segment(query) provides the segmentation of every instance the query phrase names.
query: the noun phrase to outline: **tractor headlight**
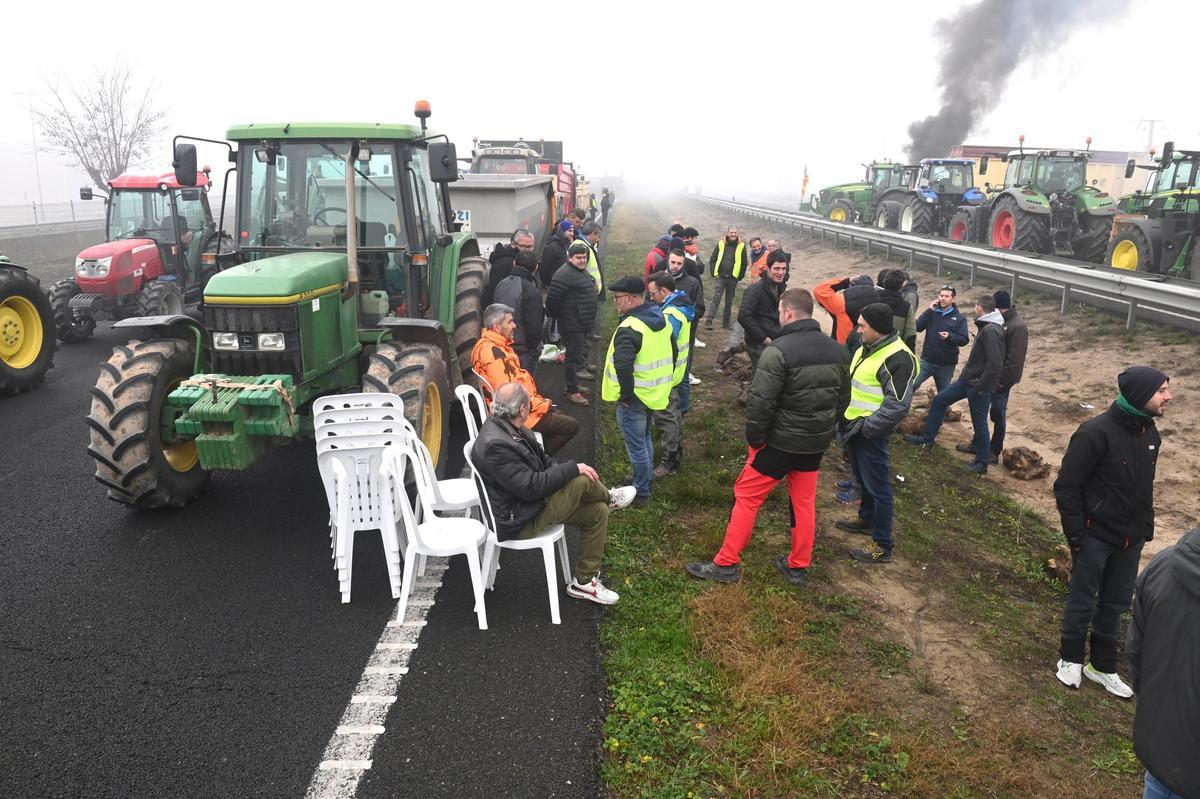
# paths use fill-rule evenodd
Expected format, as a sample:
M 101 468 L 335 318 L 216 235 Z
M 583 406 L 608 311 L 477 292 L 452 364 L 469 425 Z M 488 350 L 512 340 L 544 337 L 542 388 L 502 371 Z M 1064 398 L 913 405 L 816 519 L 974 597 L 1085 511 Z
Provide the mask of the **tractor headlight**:
M 285 350 L 285 335 L 282 333 L 260 333 L 257 338 L 259 350 L 270 350 L 281 351 Z
M 82 276 L 86 275 L 85 260 L 77 257 L 75 261 L 75 269 L 78 275 Z
M 219 350 L 230 350 L 235 351 L 239 349 L 238 337 L 236 333 L 230 332 L 213 332 L 213 348 Z
M 97 260 L 95 264 L 95 275 L 99 277 L 107 276 L 111 265 L 112 257 L 106 257 Z

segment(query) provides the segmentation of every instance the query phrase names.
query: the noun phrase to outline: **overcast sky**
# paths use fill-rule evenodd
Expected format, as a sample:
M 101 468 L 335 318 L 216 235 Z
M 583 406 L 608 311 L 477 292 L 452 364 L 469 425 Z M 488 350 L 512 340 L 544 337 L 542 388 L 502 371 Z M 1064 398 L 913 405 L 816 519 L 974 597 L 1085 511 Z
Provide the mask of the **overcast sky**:
M 62 77 L 80 82 L 122 57 L 144 84 L 152 84 L 170 119 L 160 157 L 144 171 L 167 171 L 173 132 L 221 139 L 231 123 L 316 120 L 409 122 L 414 99 L 428 98 L 434 107 L 431 126 L 448 133 L 466 156 L 472 137 L 563 139 L 567 154 L 589 177 L 609 173 L 668 189 L 702 186 L 706 193 L 798 192 L 806 163 L 813 188 L 859 176 L 864 159 L 902 157 L 907 125 L 938 110 L 936 20 L 959 7 L 945 2 L 766 3 L 678 4 L 611 2 L 578 4 L 450 3 L 137 3 L 110 2 L 56 7 L 63 13 L 48 19 L 46 6 L 17 4 L 6 10 L 5 65 L 0 75 L 0 204 L 30 202 L 38 197 L 25 92 L 46 96 L 46 84 Z M 1009 146 L 1021 132 L 1035 146 L 1081 146 L 1089 134 L 1099 149 L 1143 149 L 1148 135 L 1139 120 L 1157 117 L 1156 145 L 1173 136 L 1181 147 L 1200 148 L 1200 109 L 1186 90 L 1200 4 L 1134 1 L 1127 16 L 1074 32 L 1052 53 L 1023 62 L 971 141 Z M 60 157 L 41 153 L 41 184 L 46 203 L 72 199 L 87 177 Z

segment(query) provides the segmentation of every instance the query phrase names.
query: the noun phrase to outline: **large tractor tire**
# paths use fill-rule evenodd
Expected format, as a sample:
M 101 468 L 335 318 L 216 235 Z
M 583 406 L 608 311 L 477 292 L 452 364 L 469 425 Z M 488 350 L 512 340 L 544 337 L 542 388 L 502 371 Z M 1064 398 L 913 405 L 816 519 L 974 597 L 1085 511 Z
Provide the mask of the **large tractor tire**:
M 950 240 L 965 242 L 976 242 L 976 214 L 963 210 L 957 210 L 951 218 L 947 231 L 947 236 Z
M 928 236 L 933 234 L 934 209 L 932 204 L 918 198 L 911 198 L 901 211 L 900 220 L 900 231 L 917 235 Z
M 0 395 L 14 394 L 28 390 L 42 383 L 46 373 L 52 367 L 55 348 L 55 337 L 52 332 L 54 315 L 48 298 L 41 289 L 38 280 L 23 269 L 0 263 Z
M 387 342 L 380 345 L 369 357 L 367 370 L 362 379 L 362 391 L 390 393 L 400 396 L 404 403 L 405 415 L 429 450 L 439 474 L 448 460 L 450 387 L 447 375 L 447 365 L 439 351 L 432 346 L 420 344 L 402 344 Z
M 1047 217 L 1029 212 L 1020 208 L 1015 200 L 1010 197 L 1003 197 L 997 203 L 992 213 L 988 233 L 988 243 L 999 249 L 1016 250 L 1035 253 L 1044 253 L 1047 248 Z
M 144 286 L 138 297 L 136 316 L 179 315 L 184 313 L 185 305 L 183 296 L 174 281 L 164 280 L 155 280 Z
M 1098 264 L 1104 262 L 1109 240 L 1112 234 L 1113 216 L 1100 216 L 1088 214 L 1080 217 L 1080 235 L 1072 243 L 1072 248 L 1076 258 Z
M 67 278 L 53 283 L 49 291 L 49 297 L 54 316 L 57 338 L 64 343 L 76 343 L 84 341 L 91 337 L 96 327 L 96 321 L 92 316 L 72 312 L 69 306 L 70 300 L 82 291 L 74 279 Z
M 463 259 L 460 263 L 456 282 L 455 323 L 453 334 L 453 342 L 460 371 L 465 382 L 472 374 L 471 352 L 482 331 L 482 306 L 481 302 L 485 277 L 485 261 L 481 258 L 472 257 Z
M 169 338 L 137 342 L 115 347 L 109 360 L 102 364 L 97 383 L 92 389 L 91 412 L 85 420 L 90 429 L 90 443 L 86 451 L 96 462 L 95 479 L 107 487 L 109 499 L 142 509 L 183 506 L 203 493 L 211 476 L 200 464 L 195 442 L 188 440 L 174 440 L 173 415 L 163 414 L 168 394 L 181 382 L 192 376 L 195 358 L 194 342 Z
M 875 226 L 882 229 L 894 230 L 898 229 L 902 207 L 902 204 L 891 201 L 885 201 L 880 203 L 875 215 Z
M 1112 268 L 1130 271 L 1156 271 L 1152 245 L 1145 233 L 1139 228 L 1133 225 L 1127 225 L 1122 227 L 1107 250 L 1105 263 Z
M 856 213 L 852 204 L 846 200 L 840 199 L 834 201 L 825 217 L 830 221 L 848 224 L 854 223 L 856 217 Z

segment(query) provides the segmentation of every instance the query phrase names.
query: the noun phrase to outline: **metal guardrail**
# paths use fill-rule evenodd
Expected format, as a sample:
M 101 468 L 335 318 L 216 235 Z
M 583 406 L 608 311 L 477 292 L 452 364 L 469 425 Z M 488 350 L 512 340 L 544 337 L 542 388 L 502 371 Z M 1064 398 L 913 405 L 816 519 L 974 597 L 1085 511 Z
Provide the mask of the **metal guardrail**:
M 692 198 L 705 203 L 766 221 L 797 228 L 812 240 L 831 241 L 835 248 L 847 241 L 850 249 L 861 243 L 869 256 L 876 247 L 889 261 L 898 253 L 907 253 L 910 267 L 923 263 L 933 263 L 937 275 L 950 266 L 969 273 L 969 286 L 974 286 L 978 274 L 1002 277 L 1009 282 L 1009 293 L 1015 298 L 1019 290 L 1029 290 L 1060 297 L 1060 312 L 1065 313 L 1074 302 L 1125 313 L 1127 329 L 1140 319 L 1200 332 L 1200 285 L 1189 281 L 1167 281 L 1162 276 L 1080 265 L 950 240 L 917 236 L 879 228 L 832 222 L 819 217 L 701 196 Z

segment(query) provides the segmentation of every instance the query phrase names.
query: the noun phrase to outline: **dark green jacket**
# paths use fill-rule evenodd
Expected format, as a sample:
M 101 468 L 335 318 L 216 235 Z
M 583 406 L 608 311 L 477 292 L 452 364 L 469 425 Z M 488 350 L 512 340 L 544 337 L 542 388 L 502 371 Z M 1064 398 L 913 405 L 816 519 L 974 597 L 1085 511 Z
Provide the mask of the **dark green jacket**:
M 825 451 L 835 435 L 840 409 L 848 405 L 850 390 L 849 370 L 850 356 L 845 348 L 823 333 L 815 320 L 807 319 L 787 324 L 763 352 L 753 376 L 748 395 L 746 427 L 746 439 L 751 446 L 769 444 L 772 448 L 794 453 L 816 453 Z

